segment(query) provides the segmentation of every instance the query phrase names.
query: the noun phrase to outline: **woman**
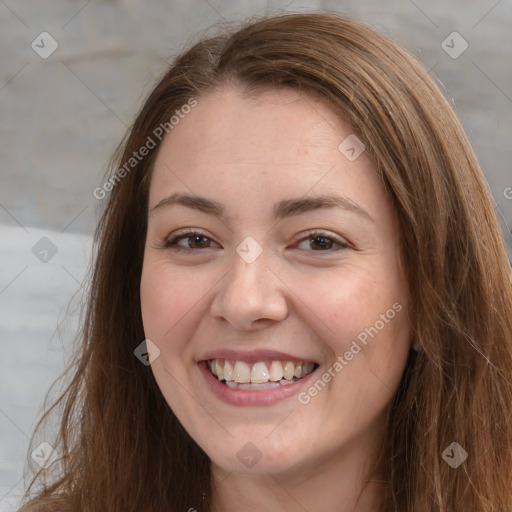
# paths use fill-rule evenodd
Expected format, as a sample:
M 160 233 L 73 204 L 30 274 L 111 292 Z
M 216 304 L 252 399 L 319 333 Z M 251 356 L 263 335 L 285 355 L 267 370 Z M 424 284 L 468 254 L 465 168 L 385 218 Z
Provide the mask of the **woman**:
M 428 74 L 406 51 L 365 25 L 332 13 L 271 16 L 199 43 L 180 55 L 152 92 L 115 157 L 112 175 L 95 193 L 96 197 L 111 193 L 96 235 L 97 254 L 81 348 L 70 385 L 59 402 L 64 409 L 57 449 L 61 473 L 27 506 L 27 510 L 167 511 L 171 510 L 498 511 L 511 510 L 512 302 L 510 268 L 489 192 L 476 158 L 456 116 Z

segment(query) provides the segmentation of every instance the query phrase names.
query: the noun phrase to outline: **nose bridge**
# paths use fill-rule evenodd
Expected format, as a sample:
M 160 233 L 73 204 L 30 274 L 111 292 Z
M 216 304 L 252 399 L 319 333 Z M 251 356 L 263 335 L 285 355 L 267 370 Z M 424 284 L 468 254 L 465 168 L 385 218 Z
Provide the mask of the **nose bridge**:
M 252 302 L 256 303 L 262 300 L 262 296 L 268 294 L 273 283 L 268 283 L 269 271 L 267 267 L 269 263 L 269 251 L 264 249 L 254 238 L 249 237 L 237 246 L 233 259 L 233 265 L 232 270 L 228 275 L 228 280 L 225 291 L 231 294 L 236 298 L 244 297 L 246 302 Z
M 286 301 L 281 283 L 270 269 L 271 265 L 270 251 L 266 250 L 252 237 L 248 237 L 238 245 L 232 259 L 232 269 L 227 273 L 222 281 L 221 286 L 213 301 L 211 308 L 212 316 L 225 319 L 234 325 L 249 327 L 253 322 L 262 319 L 281 320 L 286 317 L 287 308 Z

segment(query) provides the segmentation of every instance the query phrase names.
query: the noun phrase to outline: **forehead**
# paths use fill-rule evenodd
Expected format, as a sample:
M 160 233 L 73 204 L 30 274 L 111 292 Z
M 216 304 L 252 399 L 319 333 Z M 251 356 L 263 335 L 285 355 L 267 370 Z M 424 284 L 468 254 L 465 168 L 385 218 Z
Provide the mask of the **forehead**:
M 193 156 L 198 158 L 220 154 L 228 154 L 233 157 L 238 156 L 241 163 L 253 156 L 251 148 L 264 148 L 269 151 L 258 154 L 258 159 L 274 160 L 276 156 L 292 161 L 297 152 L 302 153 L 308 148 L 323 143 L 330 146 L 337 141 L 338 135 L 332 138 L 333 129 L 343 132 L 350 131 L 335 112 L 319 100 L 290 89 L 279 89 L 264 91 L 256 95 L 242 95 L 240 91 L 230 88 L 226 88 L 211 92 L 199 98 L 197 107 L 187 114 L 165 139 L 162 145 L 178 150 L 184 142 L 188 151 L 194 150 Z
M 162 143 L 155 163 L 150 192 L 150 208 L 175 190 L 205 196 L 228 197 L 231 204 L 246 208 L 255 202 L 273 204 L 286 197 L 304 196 L 313 190 L 316 194 L 341 192 L 357 197 L 362 187 L 378 193 L 378 185 L 371 161 L 364 152 L 355 161 L 350 161 L 339 149 L 340 143 L 353 135 L 349 126 L 324 102 L 314 97 L 286 89 L 269 90 L 252 97 L 243 96 L 238 90 L 222 89 L 198 98 L 198 103 L 166 137 Z

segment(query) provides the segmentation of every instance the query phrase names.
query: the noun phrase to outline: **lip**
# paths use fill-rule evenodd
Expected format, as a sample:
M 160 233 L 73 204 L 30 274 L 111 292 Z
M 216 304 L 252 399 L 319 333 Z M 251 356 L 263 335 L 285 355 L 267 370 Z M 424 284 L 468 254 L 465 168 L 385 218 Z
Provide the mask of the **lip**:
M 222 383 L 212 375 L 207 366 L 207 362 L 203 360 L 198 363 L 199 370 L 203 376 L 209 390 L 218 398 L 225 403 L 235 406 L 270 406 L 282 401 L 297 394 L 306 386 L 318 369 L 318 367 L 311 373 L 299 380 L 291 384 L 282 385 L 278 388 L 272 388 L 265 390 L 243 390 L 231 388 Z
M 296 363 L 300 362 L 311 363 L 319 363 L 316 361 L 306 357 L 299 357 L 283 352 L 272 350 L 251 350 L 253 351 L 230 349 L 219 349 L 202 354 L 195 362 L 201 362 L 213 359 L 223 359 L 243 361 L 247 363 L 255 363 L 261 361 L 271 361 L 275 360 L 280 361 L 290 361 Z

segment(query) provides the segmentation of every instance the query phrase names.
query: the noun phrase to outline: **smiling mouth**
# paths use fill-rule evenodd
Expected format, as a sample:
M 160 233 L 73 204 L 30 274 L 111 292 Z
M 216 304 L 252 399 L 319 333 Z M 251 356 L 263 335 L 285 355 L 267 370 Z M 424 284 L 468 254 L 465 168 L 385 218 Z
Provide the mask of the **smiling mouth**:
M 318 364 L 313 362 L 308 362 L 302 361 L 298 362 L 286 361 L 260 361 L 253 364 L 242 361 L 238 361 L 225 359 L 211 359 L 206 361 L 207 367 L 215 378 L 225 385 L 233 389 L 248 390 L 264 390 L 288 385 L 298 381 L 310 374 L 318 368 Z

